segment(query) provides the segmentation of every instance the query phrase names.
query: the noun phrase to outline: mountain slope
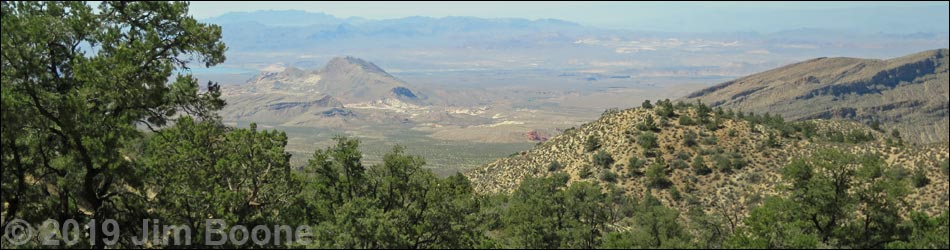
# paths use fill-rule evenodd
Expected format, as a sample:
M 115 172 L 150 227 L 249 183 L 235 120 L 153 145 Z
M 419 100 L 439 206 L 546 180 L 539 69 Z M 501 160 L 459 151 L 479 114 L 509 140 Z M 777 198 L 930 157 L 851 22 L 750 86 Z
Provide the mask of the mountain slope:
M 425 96 L 406 83 L 394 77 L 372 63 L 354 57 L 339 57 L 331 60 L 322 68 L 315 70 L 305 70 L 293 67 L 287 67 L 275 72 L 264 72 L 250 80 L 245 85 L 225 87 L 224 97 L 230 104 L 220 113 L 227 121 L 246 121 L 297 126 L 318 125 L 324 127 L 340 127 L 357 122 L 401 122 L 405 117 L 374 111 L 401 111 L 426 108 L 427 104 Z
M 611 182 L 623 187 L 630 193 L 642 196 L 651 193 L 670 205 L 686 211 L 690 204 L 699 204 L 711 209 L 726 204 L 737 205 L 743 210 L 764 197 L 771 195 L 783 181 L 780 174 L 782 168 L 792 159 L 807 158 L 820 151 L 834 149 L 851 153 L 881 155 L 888 165 L 887 171 L 904 172 L 921 170 L 931 181 L 930 185 L 914 190 L 908 199 L 914 208 L 935 213 L 948 206 L 947 178 L 938 167 L 940 162 L 948 157 L 948 145 L 908 146 L 897 146 L 894 139 L 860 124 L 847 121 L 810 121 L 786 123 L 779 117 L 752 116 L 730 112 L 704 112 L 685 104 L 678 106 L 670 116 L 659 108 L 651 109 L 640 108 L 605 114 L 598 120 L 567 131 L 528 151 L 502 159 L 467 173 L 477 191 L 487 193 L 512 191 L 526 177 L 548 176 L 560 172 L 569 173 L 572 182 L 584 180 L 606 183 Z M 667 176 L 669 183 L 656 183 L 655 175 Z M 647 120 L 653 120 L 657 128 L 650 131 Z M 702 165 L 705 169 L 695 167 L 698 157 Z M 655 135 L 655 143 L 651 143 L 650 134 Z
M 886 129 L 897 128 L 907 141 L 924 144 L 950 141 L 950 113 L 948 75 L 948 49 L 939 49 L 887 60 L 876 60 L 849 58 L 819 58 L 752 75 L 705 89 L 687 96 L 689 103 L 696 100 L 716 106 L 749 112 L 778 114 L 790 120 L 829 119 L 844 119 L 870 123 L 876 120 L 882 122 Z
M 354 57 L 338 57 L 331 60 L 321 69 L 308 71 L 292 67 L 288 67 L 281 72 L 264 73 L 249 82 L 251 88 L 258 92 L 287 92 L 323 94 L 332 96 L 345 104 L 350 104 L 380 101 L 392 98 L 416 104 L 420 104 L 423 97 L 411 89 L 408 84 L 392 76 L 374 64 Z

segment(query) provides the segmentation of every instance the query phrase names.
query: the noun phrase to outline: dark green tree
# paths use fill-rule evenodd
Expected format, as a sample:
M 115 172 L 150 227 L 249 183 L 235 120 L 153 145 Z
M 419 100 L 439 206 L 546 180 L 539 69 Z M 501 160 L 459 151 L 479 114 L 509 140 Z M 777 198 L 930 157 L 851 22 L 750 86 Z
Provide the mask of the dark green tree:
M 595 165 L 605 169 L 609 169 L 613 164 L 615 161 L 611 155 L 605 151 L 601 150 L 592 156 L 592 159 Z
M 923 168 L 917 168 L 914 172 L 911 180 L 914 187 L 918 188 L 922 188 L 930 184 L 931 180 L 927 177 L 926 172 Z
M 565 217 L 563 220 L 564 228 L 558 233 L 562 241 L 560 247 L 567 249 L 594 249 L 601 244 L 601 236 L 607 229 L 606 225 L 607 217 L 604 201 L 605 197 L 599 186 L 588 182 L 580 182 L 573 184 L 563 192 L 565 204 Z
M 644 121 L 637 125 L 637 129 L 641 131 L 658 131 L 659 129 L 656 124 L 656 122 L 652 115 L 648 115 L 644 120 Z
M 144 149 L 140 161 L 149 167 L 144 174 L 151 177 L 145 180 L 146 188 L 154 197 L 148 209 L 168 223 L 178 225 L 183 224 L 195 228 L 206 228 L 205 222 L 208 217 L 221 219 L 229 225 L 261 225 L 282 224 L 295 218 L 281 218 L 281 214 L 291 203 L 286 197 L 295 196 L 300 187 L 291 175 L 290 156 L 284 149 L 288 140 L 284 132 L 270 131 L 258 131 L 253 123 L 250 129 L 231 129 L 213 121 L 196 122 L 185 116 L 173 126 L 150 138 Z M 204 230 L 198 230 L 197 234 L 192 237 L 195 242 L 205 242 Z
M 741 249 L 814 249 L 820 246 L 819 236 L 813 231 L 809 230 L 810 226 L 808 221 L 799 220 L 796 209 L 803 209 L 796 203 L 782 199 L 772 198 L 766 200 L 763 205 L 752 210 L 745 220 L 745 225 L 729 238 L 725 245 L 726 248 Z
M 618 175 L 612 171 L 608 170 L 606 170 L 601 173 L 601 178 L 600 176 L 601 181 L 607 182 L 610 183 L 614 183 L 617 181 Z
M 221 27 L 200 23 L 188 14 L 188 4 L 183 2 L 102 2 L 96 11 L 83 2 L 20 2 L 4 1 L 2 5 L 2 80 L 4 115 L 3 132 L 4 174 L 13 183 L 3 186 L 4 202 L 11 205 L 5 211 L 8 217 L 29 218 L 54 216 L 61 220 L 76 219 L 82 224 L 90 220 L 116 219 L 123 225 L 139 225 L 144 193 L 145 169 L 126 151 L 144 136 L 140 126 L 158 129 L 178 117 L 193 116 L 203 119 L 210 118 L 225 104 L 219 97 L 218 85 L 208 85 L 208 92 L 201 92 L 195 79 L 189 75 L 174 75 L 194 64 L 209 67 L 223 62 L 226 47 L 221 41 Z M 41 186 L 50 185 L 54 191 L 47 195 L 36 195 L 37 188 L 24 183 L 26 176 L 32 176 Z M 105 246 L 104 235 L 99 235 L 77 246 Z
M 679 220 L 679 213 L 675 210 L 665 207 L 653 196 L 648 194 L 644 200 L 637 208 L 634 218 L 635 224 L 632 230 L 624 232 L 616 232 L 606 235 L 603 241 L 602 247 L 614 249 L 628 249 L 632 248 L 641 249 L 680 249 L 691 248 L 691 239 Z
M 651 104 L 650 100 L 646 100 L 642 103 L 641 107 L 645 109 L 652 109 L 655 107 Z
M 565 211 L 565 202 L 560 192 L 566 185 L 569 178 L 566 174 L 559 174 L 549 178 L 528 178 L 523 181 L 517 190 L 513 193 L 508 208 L 502 217 L 505 224 L 504 231 L 510 239 L 510 248 L 536 248 L 554 249 L 561 247 L 561 236 L 557 233 L 564 227 L 563 222 L 566 218 Z
M 635 176 L 642 175 L 643 173 L 643 168 L 645 164 L 645 162 L 637 157 L 635 156 L 630 156 L 632 157 L 628 159 L 628 162 L 626 166 L 628 175 L 631 176 Z
M 647 185 L 652 188 L 661 189 L 667 188 L 672 184 L 669 179 L 667 175 L 666 170 L 664 165 L 658 163 L 654 163 L 647 169 L 646 174 Z
M 559 161 L 552 161 L 547 167 L 549 172 L 555 172 L 560 170 L 563 169 L 563 165 L 558 162 Z
M 651 132 L 646 132 L 637 137 L 637 142 L 643 149 L 647 150 L 659 147 L 657 135 Z
M 950 213 L 945 211 L 939 216 L 933 218 L 922 213 L 916 212 L 912 212 L 910 218 L 902 227 L 909 231 L 908 236 L 901 240 L 892 242 L 887 244 L 886 248 L 891 249 L 946 249 L 950 248 Z
M 733 170 L 733 164 L 731 160 L 726 156 L 721 154 L 718 154 L 713 157 L 713 161 L 715 162 L 715 166 L 717 170 L 723 173 L 731 173 Z
M 696 124 L 688 115 L 681 115 L 678 121 L 678 123 L 682 126 L 692 126 Z
M 698 145 L 698 136 L 695 132 L 691 131 L 689 131 L 684 134 L 683 142 L 683 146 L 692 148 Z
M 586 152 L 592 152 L 596 151 L 602 147 L 600 140 L 596 137 L 592 135 L 589 135 L 584 143 Z
M 696 175 L 707 175 L 711 173 L 712 173 L 712 171 L 706 164 L 703 157 L 704 156 L 698 155 L 693 159 L 691 166 L 691 167 L 693 171 Z
M 941 165 L 941 169 L 944 174 L 950 176 L 950 159 L 947 159 L 943 161 Z

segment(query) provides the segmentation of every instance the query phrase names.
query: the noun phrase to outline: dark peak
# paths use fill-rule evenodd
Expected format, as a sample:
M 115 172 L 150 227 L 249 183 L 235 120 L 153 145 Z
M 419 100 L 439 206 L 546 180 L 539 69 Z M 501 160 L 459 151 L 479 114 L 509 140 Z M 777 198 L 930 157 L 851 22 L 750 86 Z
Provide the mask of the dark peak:
M 388 75 L 385 71 L 376 65 L 370 62 L 357 58 L 349 56 L 344 57 L 338 57 L 331 59 L 321 71 L 323 73 L 360 71 Z
M 943 58 L 948 56 L 948 49 L 944 48 L 942 49 L 938 49 L 925 51 L 905 56 L 895 58 L 888 60 L 889 62 L 908 63 L 919 61 L 930 60 L 939 60 Z
M 418 99 L 418 98 L 412 91 L 407 88 L 403 87 L 396 87 L 391 90 L 392 93 L 398 97 L 400 97 L 412 99 Z

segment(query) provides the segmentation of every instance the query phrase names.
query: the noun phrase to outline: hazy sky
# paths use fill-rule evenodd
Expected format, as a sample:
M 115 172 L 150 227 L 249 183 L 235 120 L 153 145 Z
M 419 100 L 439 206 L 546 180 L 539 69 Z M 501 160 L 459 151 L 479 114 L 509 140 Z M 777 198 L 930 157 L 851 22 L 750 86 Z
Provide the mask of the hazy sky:
M 534 19 L 543 18 L 562 19 L 596 27 L 694 32 L 701 31 L 751 31 L 766 32 L 799 28 L 818 28 L 825 26 L 842 29 L 857 29 L 867 32 L 905 31 L 910 32 L 947 32 L 950 4 L 946 2 L 725 2 L 279 2 L 204 2 L 196 1 L 191 4 L 191 13 L 197 18 L 208 18 L 235 11 L 278 10 L 302 10 L 312 12 L 322 12 L 339 17 L 362 17 L 372 19 L 384 19 L 420 16 L 440 17 L 449 16 L 469 16 L 489 18 L 506 18 L 510 17 Z

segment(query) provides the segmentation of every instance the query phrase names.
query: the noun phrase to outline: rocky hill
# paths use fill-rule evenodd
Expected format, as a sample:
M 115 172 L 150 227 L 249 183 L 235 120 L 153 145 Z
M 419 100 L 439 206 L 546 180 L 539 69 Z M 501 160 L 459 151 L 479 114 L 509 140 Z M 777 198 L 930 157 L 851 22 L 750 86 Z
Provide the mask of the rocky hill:
M 691 204 L 701 204 L 710 209 L 729 207 L 740 213 L 764 197 L 775 194 L 776 187 L 784 184 L 779 171 L 793 159 L 807 158 L 822 150 L 835 149 L 849 153 L 879 155 L 887 162 L 887 171 L 904 175 L 918 170 L 931 180 L 928 185 L 913 190 L 908 200 L 914 208 L 935 213 L 948 206 L 947 176 L 939 169 L 940 162 L 948 158 L 948 144 L 921 146 L 901 145 L 901 140 L 858 123 L 849 121 L 810 121 L 787 123 L 779 117 L 715 110 L 704 105 L 673 104 L 664 102 L 656 107 L 607 112 L 598 120 L 567 131 L 527 151 L 519 153 L 466 173 L 480 193 L 511 192 L 526 177 L 548 176 L 558 172 L 569 173 L 572 182 L 584 180 L 616 184 L 625 188 L 628 194 L 641 195 L 652 193 L 665 203 L 685 210 Z
M 259 92 L 280 92 L 303 93 L 314 95 L 327 95 L 331 96 L 347 105 L 384 101 L 391 99 L 420 105 L 424 97 L 414 91 L 408 84 L 386 72 L 375 64 L 353 57 L 338 57 L 329 61 L 323 68 L 309 71 L 293 67 L 287 67 L 279 72 L 265 72 L 250 80 L 248 87 L 250 91 Z
M 896 128 L 908 141 L 921 144 L 947 142 L 950 137 L 950 113 L 948 75 L 948 49 L 939 49 L 887 60 L 879 60 L 848 58 L 819 58 L 752 75 L 705 89 L 687 96 L 687 102 L 698 100 L 715 106 L 751 112 L 777 114 L 791 120 L 828 119 L 843 119 L 857 121 L 867 124 L 879 122 L 888 130 Z
M 293 67 L 287 67 L 271 72 L 264 72 L 249 80 L 247 84 L 225 88 L 223 97 L 230 103 L 221 113 L 225 120 L 234 121 L 249 121 L 266 123 L 305 126 L 316 124 L 340 127 L 356 122 L 377 122 L 388 123 L 404 121 L 407 116 L 392 114 L 413 110 L 424 110 L 428 104 L 426 96 L 405 82 L 389 74 L 375 64 L 353 57 L 339 57 L 331 60 L 322 68 L 314 70 L 305 70 Z

